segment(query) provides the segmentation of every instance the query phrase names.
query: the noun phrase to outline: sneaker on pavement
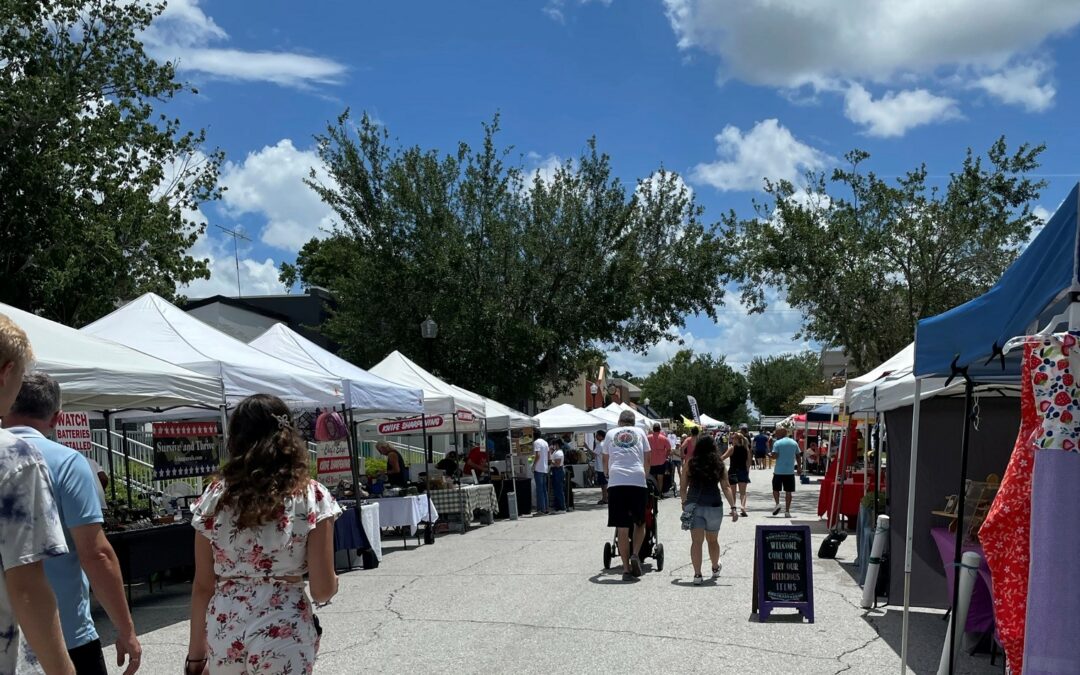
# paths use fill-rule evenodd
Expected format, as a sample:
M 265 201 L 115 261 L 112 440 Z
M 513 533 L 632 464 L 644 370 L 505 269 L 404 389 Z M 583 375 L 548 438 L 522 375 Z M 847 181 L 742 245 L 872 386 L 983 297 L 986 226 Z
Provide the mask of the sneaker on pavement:
M 775 509 L 773 510 L 772 514 L 773 516 L 777 516 L 780 512 L 781 510 L 781 506 L 777 505 Z
M 740 516 L 743 517 L 748 517 L 748 514 L 744 509 L 740 511 Z
M 722 564 L 717 563 L 719 564 L 712 569 L 712 574 L 711 578 L 715 580 L 719 577 L 719 574 L 722 568 Z
M 702 585 L 703 583 L 703 579 L 702 575 L 695 575 L 693 579 L 693 585 L 698 586 Z
M 784 517 L 789 519 L 792 517 L 790 513 L 790 511 L 785 511 Z
M 642 570 L 640 561 L 638 556 L 631 556 L 630 561 L 631 573 L 636 577 L 640 577 L 642 574 Z

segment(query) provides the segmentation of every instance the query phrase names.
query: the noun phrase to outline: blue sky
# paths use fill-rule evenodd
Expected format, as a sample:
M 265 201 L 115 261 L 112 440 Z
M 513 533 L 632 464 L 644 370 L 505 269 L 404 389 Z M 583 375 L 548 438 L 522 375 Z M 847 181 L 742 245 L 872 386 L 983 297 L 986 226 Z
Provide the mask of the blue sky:
M 360 2 L 339 0 L 310 3 L 174 0 L 144 38 L 153 55 L 178 61 L 182 77 L 201 91 L 168 106 L 187 126 L 207 128 L 209 146 L 225 150 L 228 161 L 222 172 L 225 200 L 202 208 L 208 223 L 242 229 L 253 241 L 241 243 L 241 282 L 245 294 L 281 292 L 275 267 L 293 259 L 300 244 L 333 225 L 332 215 L 300 181 L 316 163 L 312 137 L 345 108 L 371 113 L 404 142 L 451 151 L 459 140 L 478 140 L 482 123 L 501 112 L 504 143 L 515 146 L 531 169 L 577 155 L 593 134 L 628 184 L 662 166 L 681 174 L 713 222 L 729 208 L 747 216 L 764 176 L 796 178 L 807 169 L 825 169 L 851 147 L 870 151 L 873 171 L 893 176 L 924 162 L 938 179 L 957 167 L 967 146 L 983 151 L 998 137 L 1049 144 L 1040 173 L 1050 181 L 1040 206 L 1051 212 L 1080 176 L 1080 139 L 1072 123 L 1080 94 L 1067 64 L 1080 62 L 1080 4 L 1074 0 L 864 0 L 823 0 L 813 3 L 747 0 L 474 0 L 467 2 Z M 690 316 L 679 337 L 697 350 L 723 354 L 740 367 L 754 355 L 778 353 L 806 346 L 793 339 L 801 318 L 778 298 L 766 316 L 746 317 L 733 293 L 718 322 Z M 194 251 L 212 259 L 213 277 L 184 290 L 191 297 L 236 291 L 231 239 L 211 226 Z M 612 366 L 644 375 L 680 348 L 669 340 L 645 355 L 611 354 Z

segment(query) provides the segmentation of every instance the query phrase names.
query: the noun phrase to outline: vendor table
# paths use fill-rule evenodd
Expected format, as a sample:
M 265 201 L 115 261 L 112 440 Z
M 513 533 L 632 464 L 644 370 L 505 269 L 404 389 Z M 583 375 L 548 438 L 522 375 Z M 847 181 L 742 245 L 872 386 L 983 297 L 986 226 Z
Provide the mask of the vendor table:
M 432 502 L 443 516 L 452 513 L 460 514 L 465 530 L 474 518 L 475 509 L 485 509 L 490 515 L 486 525 L 494 520 L 494 515 L 498 509 L 498 502 L 493 484 L 485 484 L 430 491 Z
M 994 627 L 994 620 L 990 570 L 982 546 L 977 543 L 972 542 L 963 544 L 962 552 L 973 551 L 981 556 L 980 568 L 973 590 L 965 632 L 986 633 Z M 939 552 L 944 568 L 947 584 L 947 596 L 951 607 L 955 570 L 953 566 L 956 534 L 945 528 L 932 528 L 931 533 Z
M 362 553 L 365 569 L 377 567 L 382 558 L 380 523 L 380 509 L 378 504 L 363 504 L 358 518 L 355 504 L 342 504 L 344 510 L 341 516 L 335 521 L 334 530 L 335 566 L 339 569 L 353 569 L 352 553 L 357 550 Z
M 408 533 L 416 536 L 419 523 L 428 522 L 430 527 L 439 517 L 439 513 L 432 500 L 427 500 L 422 496 L 406 496 L 381 498 L 372 501 L 379 505 L 380 526 L 384 528 L 395 527 L 409 528 Z M 431 506 L 430 521 L 428 512 L 429 502 Z
M 838 503 L 837 513 L 844 516 L 847 520 L 850 527 L 856 523 L 862 498 L 866 492 L 874 490 L 874 483 L 872 475 L 869 488 L 864 489 L 863 473 L 856 472 L 847 477 L 837 497 Z M 818 505 L 818 517 L 824 516 L 830 510 L 834 496 L 833 492 L 835 483 L 833 473 L 831 472 L 822 479 Z M 828 523 L 830 527 L 834 525 L 836 520 L 836 514 L 829 514 Z
M 153 574 L 179 568 L 194 567 L 194 528 L 187 522 L 139 529 L 107 533 L 107 538 L 117 556 L 127 592 L 129 604 L 131 597 L 131 585 L 134 579 L 146 578 L 149 582 Z

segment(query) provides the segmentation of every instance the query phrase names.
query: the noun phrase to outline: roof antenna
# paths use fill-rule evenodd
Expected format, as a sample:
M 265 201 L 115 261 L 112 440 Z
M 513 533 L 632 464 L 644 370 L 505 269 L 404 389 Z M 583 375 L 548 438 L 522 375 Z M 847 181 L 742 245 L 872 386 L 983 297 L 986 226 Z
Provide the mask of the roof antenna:
M 238 239 L 242 239 L 250 242 L 251 239 L 242 234 L 239 230 L 231 230 L 216 224 L 214 226 L 231 236 L 232 236 L 234 244 L 234 259 L 236 268 L 237 296 L 238 298 L 242 297 L 241 288 L 241 282 L 239 266 L 238 249 Z

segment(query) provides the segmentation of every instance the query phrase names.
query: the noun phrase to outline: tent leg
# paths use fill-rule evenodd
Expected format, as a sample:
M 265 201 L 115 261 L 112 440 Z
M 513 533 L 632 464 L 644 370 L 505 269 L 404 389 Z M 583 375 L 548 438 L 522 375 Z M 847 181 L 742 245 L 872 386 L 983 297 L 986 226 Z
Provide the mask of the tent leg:
M 341 407 L 342 416 L 347 426 L 348 431 L 346 435 L 346 440 L 349 452 L 351 475 L 353 483 L 357 514 L 358 518 L 360 514 L 360 507 L 359 490 L 360 486 L 359 459 L 359 450 L 353 432 L 353 426 L 351 420 L 351 412 L 344 403 Z
M 973 384 L 970 378 L 965 375 L 965 400 L 964 423 L 962 435 L 961 464 L 961 471 L 958 497 L 957 520 L 957 528 L 954 552 L 954 580 L 952 592 L 952 610 L 950 618 L 952 639 L 949 646 L 949 670 L 950 675 L 955 671 L 955 647 L 959 630 L 963 630 L 963 626 L 957 627 L 959 613 L 956 609 L 958 605 L 960 593 L 960 564 L 962 560 L 962 549 L 965 530 L 964 519 L 970 438 L 970 430 L 973 405 Z
M 911 447 L 909 463 L 907 512 L 906 517 L 905 546 L 904 581 L 904 602 L 903 607 L 901 656 L 902 660 L 901 673 L 906 673 L 909 637 L 910 593 L 912 561 L 913 553 L 913 534 L 915 514 L 915 491 L 918 460 L 922 380 L 916 378 L 915 383 L 911 439 Z
M 113 502 L 115 503 L 116 499 L 116 475 L 114 467 L 112 432 L 111 411 L 105 411 L 104 416 L 106 431 L 106 438 L 107 458 L 109 473 L 109 485 Z
M 126 494 L 128 510 L 131 511 L 133 506 L 132 497 L 130 459 L 127 430 L 123 428 L 122 435 L 125 474 L 126 484 Z
M 426 410 L 421 415 L 423 436 L 425 452 L 425 497 L 427 501 L 428 509 L 427 516 L 428 516 L 424 542 L 427 546 L 435 544 L 434 529 L 434 523 L 431 522 L 431 500 L 430 467 L 432 456 L 432 452 L 428 442 L 428 436 L 426 424 Z

